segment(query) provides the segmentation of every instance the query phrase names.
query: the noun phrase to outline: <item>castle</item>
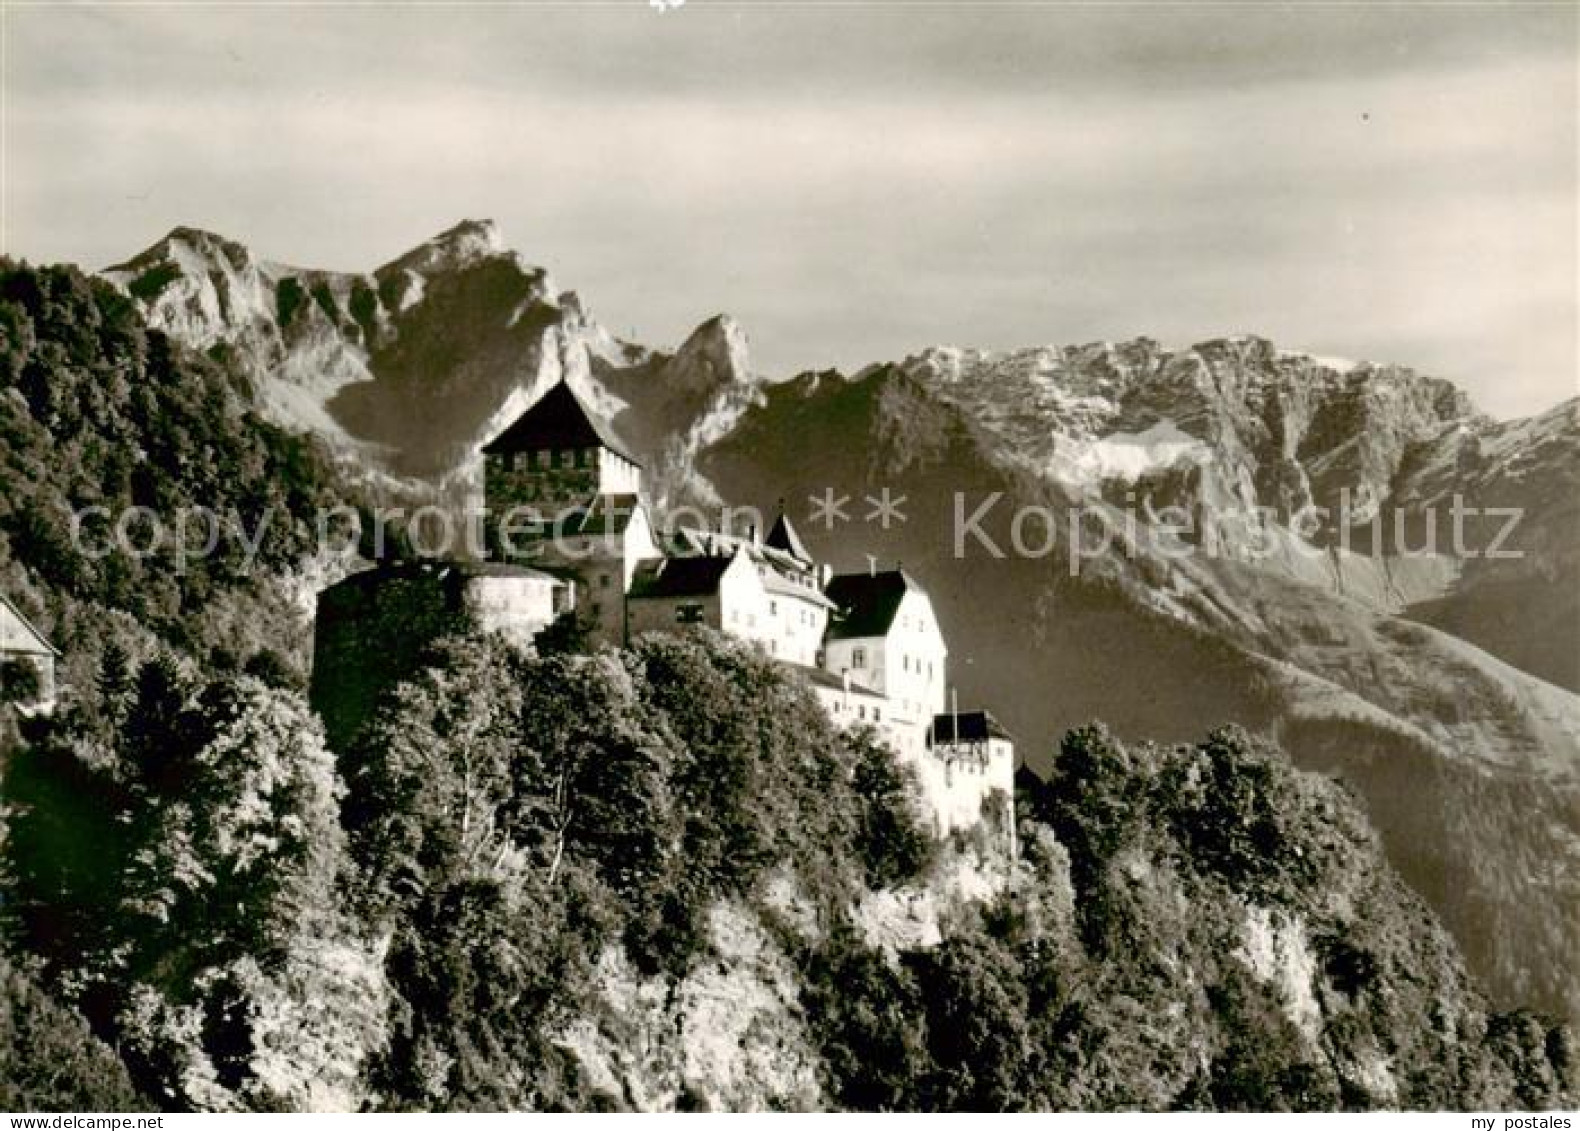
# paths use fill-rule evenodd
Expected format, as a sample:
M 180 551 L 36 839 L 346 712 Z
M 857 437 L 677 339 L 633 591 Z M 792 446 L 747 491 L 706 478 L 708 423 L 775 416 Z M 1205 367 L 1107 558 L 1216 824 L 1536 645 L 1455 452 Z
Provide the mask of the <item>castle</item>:
M 813 559 L 788 517 L 781 513 L 767 532 L 655 527 L 644 499 L 641 462 L 562 380 L 483 448 L 489 562 L 430 561 L 380 566 L 351 576 L 320 594 L 316 631 L 313 696 L 332 738 L 352 732 L 371 711 L 376 694 L 414 663 L 414 652 L 387 647 L 388 640 L 425 641 L 462 628 L 499 632 L 525 646 L 553 622 L 572 615 L 592 639 L 619 645 L 647 632 L 680 632 L 701 624 L 753 643 L 803 676 L 837 726 L 870 726 L 919 774 L 937 834 L 976 826 L 987 803 L 1012 804 L 1015 759 L 1012 739 L 987 712 L 950 709 L 947 673 L 948 650 L 929 595 L 913 576 L 898 568 L 840 575 Z

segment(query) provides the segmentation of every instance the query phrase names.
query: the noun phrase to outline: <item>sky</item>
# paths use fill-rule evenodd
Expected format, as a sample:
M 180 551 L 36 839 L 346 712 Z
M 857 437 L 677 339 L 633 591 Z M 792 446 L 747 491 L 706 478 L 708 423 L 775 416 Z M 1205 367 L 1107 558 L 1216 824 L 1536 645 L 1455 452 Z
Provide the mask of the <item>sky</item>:
M 526 260 L 545 266 L 617 334 L 671 348 L 702 320 L 727 310 L 747 329 L 755 367 L 770 376 L 898 359 L 937 343 L 997 349 L 1149 336 L 1174 346 L 1244 332 L 1319 354 L 1407 364 L 1462 384 L 1485 410 L 1503 418 L 1544 409 L 1577 390 L 1577 5 L 1157 4 L 690 2 L 664 13 L 639 0 L 586 4 L 206 4 L 32 5 L 3 2 L 0 248 L 14 257 L 100 268 L 130 257 L 178 224 L 206 228 L 244 242 L 263 258 L 314 267 L 367 271 L 464 218 L 493 218 Z

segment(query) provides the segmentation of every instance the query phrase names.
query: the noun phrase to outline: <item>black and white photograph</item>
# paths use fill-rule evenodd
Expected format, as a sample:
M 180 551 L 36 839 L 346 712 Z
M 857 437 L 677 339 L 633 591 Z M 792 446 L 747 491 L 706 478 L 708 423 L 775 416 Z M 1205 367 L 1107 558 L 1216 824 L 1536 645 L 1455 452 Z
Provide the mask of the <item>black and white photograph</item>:
M 1445 1131 L 1576 1131 L 1580 1075 L 1580 3 L 1059 0 L 0 0 L 0 1108 L 4 1129 L 140 1131 L 241 1114 L 684 1113 L 1209 1113 L 1430 1113 Z

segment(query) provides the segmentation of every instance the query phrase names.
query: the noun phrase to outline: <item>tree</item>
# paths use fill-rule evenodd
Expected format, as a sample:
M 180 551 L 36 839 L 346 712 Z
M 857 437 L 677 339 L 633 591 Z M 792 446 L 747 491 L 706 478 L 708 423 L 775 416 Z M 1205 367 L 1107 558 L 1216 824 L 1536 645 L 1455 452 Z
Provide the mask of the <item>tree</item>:
M 0 703 L 7 702 L 27 704 L 36 701 L 43 687 L 38 670 L 32 662 L 21 659 L 2 659 L 0 663 Z
M 123 722 L 132 698 L 134 687 L 131 659 L 125 647 L 116 639 L 112 637 L 107 642 L 101 654 L 98 674 L 96 681 L 100 710 L 107 722 L 113 727 L 119 727 Z
M 149 1111 L 147 1101 L 134 1089 L 123 1064 L 111 1049 L 92 1034 L 82 1016 L 55 1001 L 5 956 L 0 954 L 0 1066 L 0 1108 L 9 1111 Z
M 805 961 L 802 1003 L 821 1053 L 825 1088 L 845 1108 L 876 1111 L 915 1110 L 921 1102 L 920 1088 L 931 1069 L 920 991 L 910 968 L 895 966 L 851 930 L 836 931 Z
M 1026 992 L 1021 970 L 1011 950 L 981 932 L 964 932 L 948 939 L 932 951 L 916 951 L 906 957 L 921 992 L 933 1069 L 923 1080 L 924 1105 L 933 1110 L 1002 1111 L 1021 1106 L 1036 1068 L 1029 1035 Z
M 866 882 L 873 887 L 887 887 L 919 876 L 937 856 L 937 844 L 924 824 L 919 785 L 914 770 L 899 763 L 891 750 L 879 743 L 868 733 L 859 733 L 848 739 L 849 752 L 854 762 L 852 785 L 859 801 L 859 850 Z
M 160 781 L 145 794 L 134 822 L 143 832 L 122 877 L 113 951 L 121 968 L 115 983 L 125 990 L 117 1022 L 133 1064 L 163 1091 L 204 1107 L 304 1102 L 313 1089 L 354 1095 L 363 1042 L 375 1033 L 380 980 L 345 919 L 336 887 L 346 860 L 338 810 L 342 789 L 320 728 L 300 698 L 244 677 L 209 685 L 170 717 L 157 710 L 142 710 L 140 743 L 165 750 L 151 720 L 160 716 L 179 745 L 200 734 L 208 739 L 183 760 L 179 791 L 172 790 L 166 762 L 152 765 Z M 169 706 L 165 675 L 150 674 L 140 708 Z
M 271 648 L 262 648 L 248 658 L 243 668 L 245 673 L 276 689 L 301 691 L 305 690 L 304 680 L 279 652 Z
M 513 849 L 508 825 L 519 820 L 514 810 L 516 760 L 523 755 L 519 732 L 521 696 L 515 660 L 501 642 L 457 639 L 437 642 L 421 672 L 387 692 L 372 722 L 361 730 L 343 760 L 349 789 L 344 813 L 354 855 L 373 906 L 378 912 L 407 901 L 427 887 L 443 887 L 462 878 L 495 876 Z

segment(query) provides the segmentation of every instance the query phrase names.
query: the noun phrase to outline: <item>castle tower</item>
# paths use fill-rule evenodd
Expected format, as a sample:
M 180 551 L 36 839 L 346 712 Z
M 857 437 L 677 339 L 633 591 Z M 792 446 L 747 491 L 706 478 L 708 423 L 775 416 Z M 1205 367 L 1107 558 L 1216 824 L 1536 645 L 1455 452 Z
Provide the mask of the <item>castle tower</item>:
M 483 448 L 485 501 L 492 521 L 501 522 L 512 508 L 531 508 L 546 522 L 553 523 L 572 512 L 588 509 L 597 496 L 638 495 L 641 487 L 641 466 L 609 428 L 586 407 L 563 379 L 532 405 L 517 420 Z
M 437 640 L 456 633 L 496 633 L 520 647 L 531 647 L 538 633 L 575 604 L 575 585 L 554 575 L 512 564 L 430 560 L 385 563 L 349 576 L 318 593 L 310 701 L 323 720 L 331 746 L 340 752 L 376 711 L 380 698 L 389 688 L 421 671 L 428 648 Z
M 642 496 L 641 466 L 615 433 L 561 380 L 482 450 L 490 551 L 507 561 L 547 570 L 575 580 L 576 613 L 601 639 L 622 644 L 628 636 L 626 594 L 639 563 L 660 556 Z

